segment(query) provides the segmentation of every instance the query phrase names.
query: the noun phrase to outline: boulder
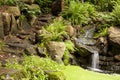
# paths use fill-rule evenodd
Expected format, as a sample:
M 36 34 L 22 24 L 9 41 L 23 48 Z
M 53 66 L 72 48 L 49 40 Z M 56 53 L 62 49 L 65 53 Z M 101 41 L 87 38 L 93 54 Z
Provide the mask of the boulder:
M 70 35 L 68 36 L 73 36 L 75 32 L 73 27 L 70 25 L 69 24 L 66 28 L 66 32 Z
M 14 16 L 11 14 L 3 12 L 1 12 L 0 15 L 0 38 L 3 39 L 3 38 L 11 33 L 15 33 L 16 35 L 17 31 L 17 24 Z
M 111 45 L 118 45 L 120 48 L 120 28 L 116 27 L 110 27 L 109 30 L 109 34 L 108 38 Z
M 54 16 L 58 16 L 59 13 L 63 11 L 64 5 L 64 0 L 55 0 L 52 5 L 52 13 Z
M 46 45 L 48 52 L 52 58 L 56 60 L 57 57 L 57 61 L 58 60 L 62 59 L 63 56 L 66 48 L 66 46 L 64 42 L 58 42 L 52 41 L 50 42 Z
M 96 51 L 99 52 L 99 49 L 95 46 L 93 45 L 97 42 L 92 39 L 86 38 L 78 38 L 80 39 L 76 39 L 74 40 L 76 48 L 78 49 L 78 53 L 82 56 L 84 57 L 96 52 Z
M 4 11 L 11 14 L 12 14 L 16 17 L 17 17 L 21 15 L 20 10 L 18 6 L 7 6 L 6 10 Z
M 116 55 L 114 56 L 115 60 L 120 61 L 120 54 L 118 55 Z
M 109 42 L 108 45 L 109 43 L 108 48 L 109 46 L 108 51 L 110 52 L 114 55 L 116 55 L 120 53 L 120 28 L 116 27 L 110 27 L 109 29 L 108 42 Z

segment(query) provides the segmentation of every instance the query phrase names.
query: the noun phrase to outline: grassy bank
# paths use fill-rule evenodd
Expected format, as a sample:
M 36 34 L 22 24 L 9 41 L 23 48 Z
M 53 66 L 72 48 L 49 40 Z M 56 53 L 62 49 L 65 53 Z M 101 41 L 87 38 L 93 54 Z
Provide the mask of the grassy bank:
M 64 73 L 67 78 L 66 80 L 120 80 L 120 75 L 111 75 L 99 73 L 86 70 L 83 69 L 79 67 L 75 66 L 67 66 L 65 70 L 63 70 Z

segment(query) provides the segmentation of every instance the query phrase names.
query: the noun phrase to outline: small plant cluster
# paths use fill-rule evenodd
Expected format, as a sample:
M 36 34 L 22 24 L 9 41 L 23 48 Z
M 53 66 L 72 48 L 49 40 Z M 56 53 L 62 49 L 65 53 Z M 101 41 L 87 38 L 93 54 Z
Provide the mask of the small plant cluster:
M 19 5 L 21 13 L 25 15 L 32 15 L 33 16 L 34 15 L 35 16 L 41 13 L 41 12 L 40 8 L 37 8 L 33 9 L 35 8 L 30 8 L 29 5 L 25 4 L 26 3 L 19 2 Z
M 8 5 L 12 6 L 17 5 L 18 0 L 0 0 L 0 5 Z
M 81 3 L 77 1 L 71 0 L 67 8 L 64 8 L 66 9 L 62 12 L 62 16 L 67 20 L 71 22 L 71 23 L 76 25 L 76 24 L 80 25 L 84 24 L 88 24 L 91 19 L 94 18 L 95 14 L 96 14 L 94 6 L 88 3 Z
M 6 64 L 7 69 L 8 68 L 15 69 L 17 72 L 18 70 L 18 72 L 12 75 L 10 75 L 11 79 L 14 80 L 48 80 L 49 76 L 47 73 L 48 72 L 54 72 L 54 71 L 59 73 L 63 68 L 64 70 L 64 66 L 63 65 L 59 65 L 55 62 L 50 59 L 44 58 L 40 58 L 37 56 L 25 56 L 23 61 L 22 64 L 20 64 L 17 62 L 10 63 Z M 6 77 L 1 76 L 3 77 L 0 77 L 0 79 L 4 79 Z M 60 75 L 55 74 L 58 76 Z M 54 79 L 57 80 L 59 79 Z

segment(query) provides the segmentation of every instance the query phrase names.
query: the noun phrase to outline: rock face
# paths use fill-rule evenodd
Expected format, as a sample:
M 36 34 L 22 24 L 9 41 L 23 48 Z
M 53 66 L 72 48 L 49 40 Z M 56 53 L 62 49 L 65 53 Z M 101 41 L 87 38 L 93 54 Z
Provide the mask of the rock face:
M 98 48 L 97 48 L 93 45 L 97 42 L 92 39 L 86 38 L 79 38 L 81 39 L 76 39 L 75 42 L 76 48 L 78 48 L 79 52 L 80 55 L 85 57 L 86 56 L 90 55 L 91 54 L 95 52 L 93 51 L 99 51 Z
M 120 29 L 117 27 L 110 27 L 109 30 L 109 41 L 113 43 L 114 44 L 120 45 Z
M 48 42 L 50 43 L 46 45 L 50 55 L 53 59 L 56 59 L 61 60 L 64 54 L 66 47 L 64 43 L 65 42 L 60 42 L 50 41 L 52 42 Z M 58 60 L 58 62 L 59 62 L 59 61 Z
M 58 16 L 59 13 L 63 10 L 64 6 L 64 0 L 55 0 L 52 5 L 52 14 L 56 16 Z
M 109 30 L 109 34 L 108 38 L 109 42 L 109 49 L 112 53 L 116 54 L 120 54 L 120 49 L 119 51 L 120 45 L 120 29 L 117 27 L 110 27 Z
M 6 10 L 4 11 L 11 14 L 12 14 L 16 17 L 20 16 L 21 15 L 20 10 L 18 6 L 8 6 Z
M 16 21 L 13 15 L 12 14 L 4 13 L 0 13 L 0 21 L 1 19 L 0 26 L 0 38 L 3 39 L 4 37 L 5 36 L 11 33 L 14 33 L 15 31 L 16 26 L 17 28 L 16 24 L 17 26 Z

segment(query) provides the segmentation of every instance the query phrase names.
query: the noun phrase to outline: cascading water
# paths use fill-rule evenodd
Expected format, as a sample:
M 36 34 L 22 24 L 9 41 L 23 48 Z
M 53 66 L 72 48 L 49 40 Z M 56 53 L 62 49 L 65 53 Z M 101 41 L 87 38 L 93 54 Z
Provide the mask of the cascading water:
M 92 55 L 92 68 L 95 69 L 99 69 L 99 55 L 98 51 L 94 51 L 94 53 Z
M 99 69 L 99 55 L 98 51 L 93 51 L 92 58 L 92 64 L 90 69 L 93 71 L 102 72 L 103 72 L 103 71 Z

